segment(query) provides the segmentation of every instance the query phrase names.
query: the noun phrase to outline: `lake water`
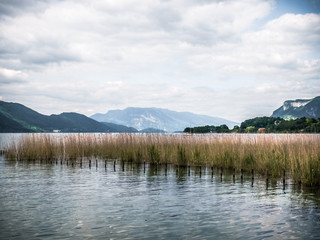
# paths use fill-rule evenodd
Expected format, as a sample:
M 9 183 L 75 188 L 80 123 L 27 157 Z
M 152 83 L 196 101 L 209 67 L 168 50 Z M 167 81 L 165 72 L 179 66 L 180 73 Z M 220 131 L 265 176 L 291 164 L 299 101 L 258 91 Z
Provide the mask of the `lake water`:
M 114 172 L 113 162 L 108 162 L 106 170 L 103 162 L 98 162 L 98 168 L 94 165 L 90 168 L 84 164 L 83 168 L 57 164 L 10 163 L 1 156 L 0 164 L 0 239 L 136 239 L 251 239 L 320 239 L 320 200 L 319 192 L 303 190 L 288 183 L 284 190 L 281 181 L 271 181 L 267 190 L 265 180 L 256 178 L 252 186 L 251 177 L 246 175 L 242 183 L 238 175 L 234 181 L 231 175 L 223 175 L 222 181 L 218 172 L 212 176 L 211 169 L 202 171 L 201 176 L 196 168 L 192 168 L 189 174 L 187 169 L 170 166 L 166 172 L 164 166 L 157 168 L 147 165 L 144 172 L 144 165 L 126 164 L 123 172 L 121 164 L 117 164 Z
M 268 185 L 263 177 L 256 176 L 252 183 L 251 175 L 245 176 L 242 182 L 239 175 L 233 180 L 232 174 L 224 173 L 222 179 L 218 170 L 212 174 L 211 169 L 202 169 L 201 174 L 199 168 L 191 168 L 190 172 L 185 168 L 179 168 L 169 165 L 167 169 L 163 166 L 138 165 L 126 163 L 123 168 L 120 162 L 109 161 L 106 169 L 103 161 L 98 161 L 98 167 L 94 160 L 90 169 L 87 163 L 80 167 L 57 163 L 50 164 L 11 162 L 0 156 L 0 239 L 163 239 L 320 239 L 320 191 L 293 185 L 288 178 L 284 187 L 281 180 L 271 180 Z

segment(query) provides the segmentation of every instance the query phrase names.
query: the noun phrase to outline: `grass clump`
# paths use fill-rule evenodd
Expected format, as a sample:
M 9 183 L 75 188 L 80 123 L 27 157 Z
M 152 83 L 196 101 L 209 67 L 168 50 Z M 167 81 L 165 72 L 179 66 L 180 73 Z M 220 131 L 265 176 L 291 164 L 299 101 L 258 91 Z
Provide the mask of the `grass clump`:
M 168 163 L 183 166 L 191 165 L 196 166 L 227 168 L 234 168 L 238 171 L 242 169 L 249 172 L 253 169 L 258 173 L 263 174 L 267 173 L 274 177 L 281 177 L 284 170 L 287 175 L 296 181 L 307 185 L 320 186 L 320 135 L 294 134 L 222 134 L 193 135 L 187 134 L 76 134 L 62 135 L 32 134 L 23 137 L 18 141 L 9 145 L 5 151 L 7 159 L 25 160 L 30 161 L 59 159 L 63 161 L 94 158 L 113 159 L 120 159 L 124 161 L 140 163 L 147 162 L 154 164 Z
M 149 162 L 153 164 L 158 164 L 160 161 L 160 153 L 158 148 L 153 144 L 152 145 L 147 147 L 149 156 Z

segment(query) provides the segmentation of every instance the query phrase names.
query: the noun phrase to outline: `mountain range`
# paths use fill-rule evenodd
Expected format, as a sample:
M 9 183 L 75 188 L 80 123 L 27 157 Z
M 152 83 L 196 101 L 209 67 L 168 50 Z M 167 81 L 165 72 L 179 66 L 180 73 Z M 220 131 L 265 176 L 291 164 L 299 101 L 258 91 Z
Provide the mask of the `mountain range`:
M 217 118 L 189 113 L 180 113 L 164 109 L 160 109 L 152 108 L 148 109 L 134 108 L 129 108 L 123 111 L 119 110 L 109 111 L 106 118 L 103 114 L 97 114 L 91 118 L 84 115 L 72 112 L 65 112 L 60 114 L 44 115 L 37 112 L 21 104 L 2 101 L 0 101 L 0 132 L 84 132 L 151 132 L 158 133 L 165 132 L 182 131 L 187 126 L 206 124 L 233 124 L 233 122 Z
M 116 124 L 110 123 L 101 123 L 96 121 L 81 114 L 75 113 L 62 113 L 58 115 L 53 114 L 49 116 L 41 114 L 23 105 L 16 103 L 11 103 L 0 101 L 0 132 L 51 132 L 55 131 L 66 132 L 127 132 L 138 131 L 135 129 L 129 128 L 125 126 L 121 126 Z
M 167 132 L 182 131 L 187 127 L 211 125 L 218 126 L 225 124 L 230 128 L 239 124 L 225 119 L 195 114 L 188 112 L 177 112 L 165 109 L 157 108 L 127 108 L 123 110 L 111 110 L 104 114 L 99 113 L 95 114 L 90 118 L 84 115 L 72 112 L 65 112 L 60 114 L 44 115 L 37 112 L 21 104 L 8 102 L 0 101 L 0 132 L 51 132 L 55 131 L 64 132 Z M 272 117 L 279 117 L 288 120 L 304 117 L 309 118 L 320 118 L 320 96 L 310 99 L 305 99 L 289 100 L 285 101 L 283 105 L 273 112 Z
M 284 102 L 282 106 L 275 110 L 271 116 L 272 117 L 278 117 L 282 118 L 286 120 L 295 119 L 304 117 L 309 118 L 320 118 L 320 96 L 310 99 L 304 99 L 288 100 Z
M 139 130 L 150 128 L 155 129 L 163 130 L 167 132 L 171 132 L 180 131 L 187 127 L 193 126 L 212 125 L 219 126 L 225 124 L 231 128 L 239 123 L 230 121 L 225 119 L 203 115 L 196 114 L 188 112 L 178 112 L 166 109 L 158 108 L 138 108 L 130 107 L 123 110 L 111 110 L 104 114 L 98 113 L 91 116 L 91 118 L 97 121 L 102 122 L 112 122 L 114 123 L 133 127 Z

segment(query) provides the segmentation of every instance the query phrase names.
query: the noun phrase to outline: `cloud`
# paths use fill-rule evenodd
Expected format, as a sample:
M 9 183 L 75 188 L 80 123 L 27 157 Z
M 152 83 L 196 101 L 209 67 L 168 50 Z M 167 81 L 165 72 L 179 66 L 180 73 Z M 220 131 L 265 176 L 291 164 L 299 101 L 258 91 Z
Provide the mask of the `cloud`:
M 0 67 L 0 83 L 3 84 L 8 84 L 23 83 L 26 78 L 27 80 L 28 75 L 25 73 L 19 70 L 14 70 Z
M 188 36 L 187 38 L 196 38 L 195 43 L 201 43 L 209 46 L 221 41 L 226 42 L 238 40 L 239 34 L 253 25 L 255 20 L 263 18 L 270 12 L 271 4 L 267 2 L 251 0 L 253 1 L 223 1 L 210 3 L 208 4 L 197 5 L 185 10 L 187 11 L 183 15 L 182 27 Z
M 320 15 L 312 14 L 299 15 L 287 14 L 268 23 L 260 31 L 249 31 L 242 34 L 240 42 L 217 44 L 208 51 L 200 51 L 188 62 L 193 66 L 204 69 L 211 69 L 223 75 L 244 76 L 257 75 L 256 79 L 276 78 L 278 79 L 285 78 L 294 80 L 301 79 L 310 79 L 319 76 L 319 55 L 314 55 L 314 51 L 319 49 L 320 35 L 319 29 L 320 23 Z
M 7 18 L 1 21 L 1 35 L 2 41 L 0 50 L 7 59 L 20 59 L 22 64 L 33 65 L 45 65 L 49 63 L 59 63 L 65 61 L 113 61 L 117 59 L 136 65 L 137 57 L 145 62 L 150 62 L 150 58 L 156 59 L 162 49 L 172 52 L 176 45 L 185 42 L 192 44 L 202 44 L 210 46 L 217 41 L 231 39 L 238 33 L 249 27 L 255 19 L 264 17 L 270 9 L 270 4 L 256 0 L 246 1 L 239 5 L 238 1 L 216 2 L 179 1 L 175 2 L 163 1 L 150 1 L 141 5 L 139 1 L 107 1 L 103 2 L 79 1 L 49 1 L 44 9 L 36 14 L 30 11 L 13 18 Z M 9 6 L 14 9 L 15 1 Z M 131 63 L 131 58 L 136 59 Z
M 12 17 L 23 14 L 26 12 L 37 12 L 43 10 L 43 9 L 48 1 L 46 0 L 22 0 L 24 1 L 18 0 L 11 0 L 9 1 L 1 1 L 0 4 L 0 18 L 9 17 L 7 16 Z
M 94 111 L 103 112 L 113 108 L 124 108 L 130 106 L 151 106 L 169 108 L 181 111 L 188 110 L 204 114 L 229 118 L 238 121 L 260 114 L 271 114 L 272 110 L 288 98 L 312 97 L 319 92 L 320 60 L 320 14 L 283 14 L 275 19 L 268 18 L 274 9 L 274 1 L 256 0 L 235 1 L 183 0 L 170 1 L 158 0 L 141 2 L 137 0 L 109 1 L 72 0 L 66 1 L 51 0 L 45 1 L 26 1 L 19 9 L 19 1 L 9 1 L 2 3 L 0 23 L 0 59 L 1 95 L 6 99 L 18 99 L 21 103 L 28 104 L 46 112 L 72 111 L 79 108 L 81 113 L 90 114 Z M 50 101 L 56 103 L 46 107 Z M 15 83 L 15 89 L 8 83 Z

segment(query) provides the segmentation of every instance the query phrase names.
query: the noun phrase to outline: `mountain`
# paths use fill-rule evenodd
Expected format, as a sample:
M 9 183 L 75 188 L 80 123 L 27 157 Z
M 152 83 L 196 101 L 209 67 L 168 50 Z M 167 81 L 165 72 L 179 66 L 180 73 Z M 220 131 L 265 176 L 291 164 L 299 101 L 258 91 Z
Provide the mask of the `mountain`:
M 279 117 L 287 120 L 292 119 L 300 118 L 304 117 L 309 118 L 320 118 L 320 96 L 319 96 L 312 99 L 305 99 L 289 100 L 285 101 L 283 105 L 276 110 L 275 110 L 271 116 L 272 117 Z
M 41 114 L 21 104 L 15 103 L 11 103 L 0 101 L 0 132 L 53 132 L 54 130 L 58 130 L 62 132 L 121 132 L 128 127 L 123 126 L 119 126 L 115 124 L 104 124 L 96 121 L 81 114 L 75 113 L 64 113 L 57 115 L 53 114 L 49 116 Z
M 213 125 L 217 126 L 225 124 L 231 127 L 238 124 L 236 123 L 225 119 L 203 115 L 194 114 L 189 112 L 178 112 L 165 109 L 157 108 L 138 108 L 130 107 L 123 110 L 111 110 L 104 114 L 98 113 L 91 116 L 91 118 L 97 121 L 102 122 L 110 122 L 127 126 L 133 127 L 139 130 L 146 129 L 150 129 L 150 128 L 163 130 L 168 132 L 181 131 L 187 127 L 194 126 Z
M 142 133 L 165 133 L 165 131 L 160 129 L 148 128 L 144 129 L 143 129 L 138 132 Z
M 113 132 L 120 132 L 133 133 L 138 132 L 138 130 L 134 128 L 125 126 L 123 125 L 116 124 L 107 122 L 100 122 L 105 125 L 111 130 L 108 131 Z

